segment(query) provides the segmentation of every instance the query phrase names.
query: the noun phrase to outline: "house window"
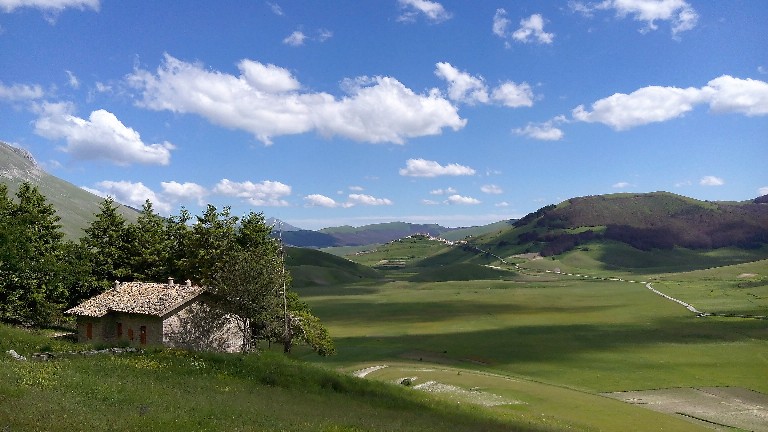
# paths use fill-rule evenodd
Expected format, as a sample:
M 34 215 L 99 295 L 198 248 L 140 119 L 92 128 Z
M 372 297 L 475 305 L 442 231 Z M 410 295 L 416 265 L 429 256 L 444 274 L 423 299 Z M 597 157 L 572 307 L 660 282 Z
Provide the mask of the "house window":
M 144 345 L 147 343 L 147 339 L 146 326 L 141 326 L 140 329 L 140 344 Z
M 93 326 L 92 322 L 88 322 L 87 324 L 86 322 L 86 337 L 88 340 L 92 339 L 93 335 Z
M 117 337 L 118 339 L 122 337 L 123 330 L 122 327 L 122 323 L 120 322 L 119 321 L 116 325 L 116 329 Z
M 129 328 L 128 331 L 128 339 L 131 341 L 135 340 L 134 339 L 134 333 L 132 328 Z

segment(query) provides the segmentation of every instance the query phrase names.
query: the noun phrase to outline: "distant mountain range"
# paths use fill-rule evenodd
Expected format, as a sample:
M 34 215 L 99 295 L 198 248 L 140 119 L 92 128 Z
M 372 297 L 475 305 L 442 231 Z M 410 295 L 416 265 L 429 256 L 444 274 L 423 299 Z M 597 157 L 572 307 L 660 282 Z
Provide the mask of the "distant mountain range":
M 99 205 L 104 199 L 77 186 L 46 173 L 36 162 L 34 158 L 28 151 L 0 142 L 0 182 L 8 186 L 9 194 L 12 198 L 21 183 L 28 182 L 36 186 L 42 195 L 53 205 L 61 219 L 62 230 L 68 239 L 77 239 L 83 235 L 83 229 L 89 226 L 93 220 L 95 214 L 99 212 Z M 119 206 L 119 211 L 130 221 L 135 222 L 138 215 L 136 210 L 127 206 Z
M 417 224 L 402 222 L 393 222 L 367 225 L 359 227 L 346 226 L 321 229 L 317 231 L 303 230 L 284 230 L 281 237 L 285 243 L 291 246 L 321 248 L 347 246 L 360 246 L 384 243 L 395 240 L 415 234 L 426 234 L 451 240 L 457 240 L 472 236 L 480 235 L 505 229 L 511 227 L 514 220 L 508 220 L 487 225 L 464 228 L 449 228 L 434 224 Z

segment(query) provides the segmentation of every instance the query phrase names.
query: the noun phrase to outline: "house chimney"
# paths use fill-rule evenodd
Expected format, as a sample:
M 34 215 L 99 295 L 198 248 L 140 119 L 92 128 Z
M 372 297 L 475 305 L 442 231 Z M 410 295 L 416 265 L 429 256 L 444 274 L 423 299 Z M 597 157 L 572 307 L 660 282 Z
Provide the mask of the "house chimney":
M 117 289 L 118 288 L 120 284 L 119 280 L 115 280 L 114 285 L 114 289 Z
M 173 286 L 174 285 L 174 281 L 172 277 L 169 277 L 168 280 L 168 284 L 169 286 Z
M 191 287 L 192 285 L 192 284 L 191 280 L 187 279 L 186 281 L 186 285 L 187 287 Z

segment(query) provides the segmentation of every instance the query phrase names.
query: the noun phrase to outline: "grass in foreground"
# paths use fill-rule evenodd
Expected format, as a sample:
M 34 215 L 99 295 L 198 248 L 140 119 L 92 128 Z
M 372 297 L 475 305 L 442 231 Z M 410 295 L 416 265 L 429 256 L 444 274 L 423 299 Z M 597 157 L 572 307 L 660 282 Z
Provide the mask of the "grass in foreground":
M 51 362 L 16 361 L 4 352 L 12 348 L 25 356 L 39 350 L 64 351 L 83 348 L 62 342 L 53 342 L 47 337 L 0 325 L 0 429 L 5 430 L 37 430 L 202 431 L 206 430 L 251 431 L 438 431 L 451 430 L 462 431 L 551 430 L 538 423 L 531 424 L 509 415 L 505 420 L 491 416 L 479 409 L 450 404 L 407 389 L 359 379 L 294 361 L 277 354 L 239 355 L 191 353 L 177 350 L 151 350 L 138 354 L 79 356 L 62 356 Z

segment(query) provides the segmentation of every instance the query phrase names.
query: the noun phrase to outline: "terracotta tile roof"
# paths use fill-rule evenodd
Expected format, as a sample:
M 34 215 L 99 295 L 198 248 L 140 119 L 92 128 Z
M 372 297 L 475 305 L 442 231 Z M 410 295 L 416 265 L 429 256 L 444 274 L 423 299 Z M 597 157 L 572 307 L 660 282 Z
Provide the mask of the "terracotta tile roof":
M 204 289 L 198 286 L 174 284 L 172 282 L 168 284 L 133 282 L 117 283 L 115 287 L 85 301 L 79 305 L 66 311 L 69 314 L 97 317 L 102 317 L 110 311 L 162 316 L 179 306 L 203 293 Z

